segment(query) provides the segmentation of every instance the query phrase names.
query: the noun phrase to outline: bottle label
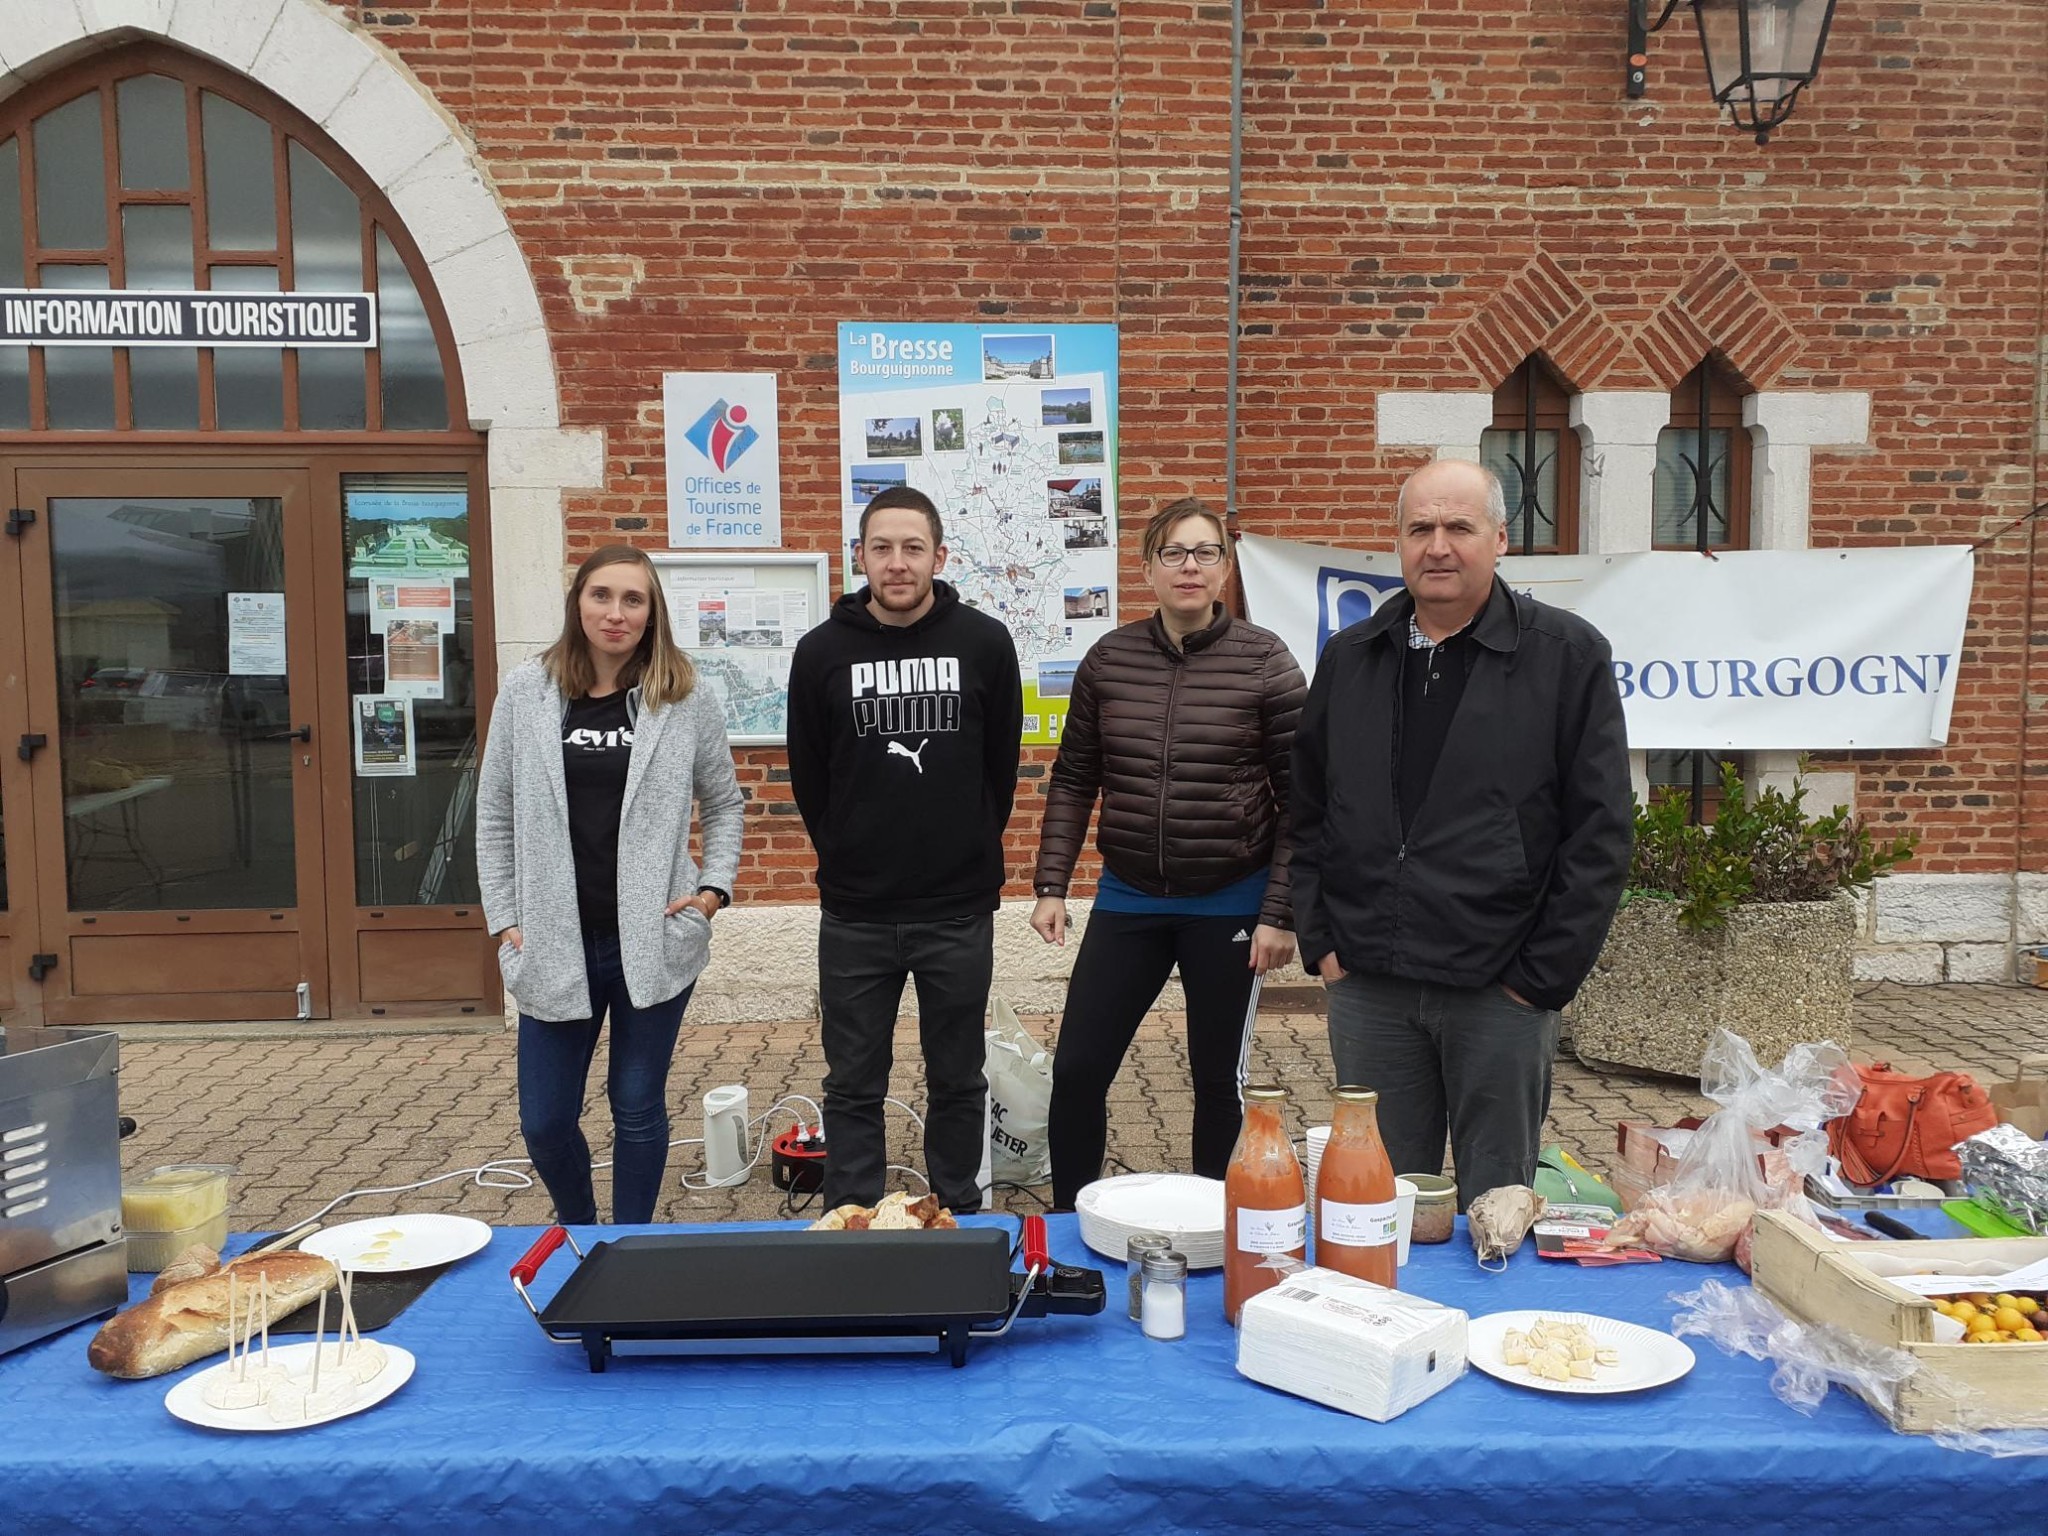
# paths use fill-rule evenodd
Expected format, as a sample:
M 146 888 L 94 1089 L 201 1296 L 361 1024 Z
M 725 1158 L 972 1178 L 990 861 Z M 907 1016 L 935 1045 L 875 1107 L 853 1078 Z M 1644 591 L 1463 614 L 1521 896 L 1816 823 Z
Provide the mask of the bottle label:
M 1306 1241 L 1306 1205 L 1295 1205 L 1287 1208 L 1271 1209 L 1240 1208 L 1237 1213 L 1236 1245 L 1239 1251 L 1266 1254 L 1290 1253 L 1304 1248 Z
M 1395 1243 L 1398 1238 L 1398 1202 L 1393 1200 L 1368 1204 L 1349 1204 L 1326 1199 L 1318 1202 L 1318 1242 L 1359 1247 L 1377 1247 Z

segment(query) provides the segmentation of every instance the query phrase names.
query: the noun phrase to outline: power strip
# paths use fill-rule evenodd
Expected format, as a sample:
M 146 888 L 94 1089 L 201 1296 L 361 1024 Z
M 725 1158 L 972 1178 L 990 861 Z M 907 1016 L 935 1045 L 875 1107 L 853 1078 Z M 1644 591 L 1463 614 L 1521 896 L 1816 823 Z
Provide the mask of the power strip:
M 798 1127 L 782 1133 L 772 1144 L 771 1178 L 774 1187 L 787 1193 L 806 1194 L 821 1190 L 824 1184 L 827 1150 L 822 1132 Z

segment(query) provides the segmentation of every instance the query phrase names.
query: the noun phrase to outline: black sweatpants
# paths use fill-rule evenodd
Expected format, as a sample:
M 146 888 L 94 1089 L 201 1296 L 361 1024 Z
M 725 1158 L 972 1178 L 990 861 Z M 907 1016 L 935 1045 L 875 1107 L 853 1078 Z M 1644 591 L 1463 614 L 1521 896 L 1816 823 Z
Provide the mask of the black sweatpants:
M 1107 1138 L 1107 1095 L 1137 1029 L 1177 964 L 1186 996 L 1188 1053 L 1195 1095 L 1192 1172 L 1222 1179 L 1241 1127 L 1243 1077 L 1250 1040 L 1248 1009 L 1255 974 L 1248 964 L 1256 914 L 1229 917 L 1096 912 L 1089 917 L 1072 973 L 1055 1055 L 1048 1127 L 1056 1209 L 1071 1209 L 1081 1190 L 1100 1176 Z

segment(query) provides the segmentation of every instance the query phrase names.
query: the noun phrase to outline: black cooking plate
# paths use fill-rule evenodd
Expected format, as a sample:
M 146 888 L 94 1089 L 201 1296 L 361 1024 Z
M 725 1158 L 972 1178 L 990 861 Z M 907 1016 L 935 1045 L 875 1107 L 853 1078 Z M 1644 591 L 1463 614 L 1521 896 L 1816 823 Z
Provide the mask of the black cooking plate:
M 1010 1237 L 996 1227 L 909 1231 L 774 1231 L 632 1235 L 596 1244 L 539 1315 L 549 1331 L 650 1337 L 910 1331 L 1002 1318 L 1011 1308 Z

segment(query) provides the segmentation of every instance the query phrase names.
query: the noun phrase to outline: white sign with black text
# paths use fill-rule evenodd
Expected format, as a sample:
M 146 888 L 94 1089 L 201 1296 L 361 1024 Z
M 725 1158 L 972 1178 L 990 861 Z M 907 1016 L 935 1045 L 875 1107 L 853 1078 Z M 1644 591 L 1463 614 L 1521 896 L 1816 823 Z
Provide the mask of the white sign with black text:
M 376 298 L 368 294 L 305 292 L 266 294 L 221 291 L 0 289 L 0 347 L 44 346 L 209 347 L 374 348 L 378 343 Z

